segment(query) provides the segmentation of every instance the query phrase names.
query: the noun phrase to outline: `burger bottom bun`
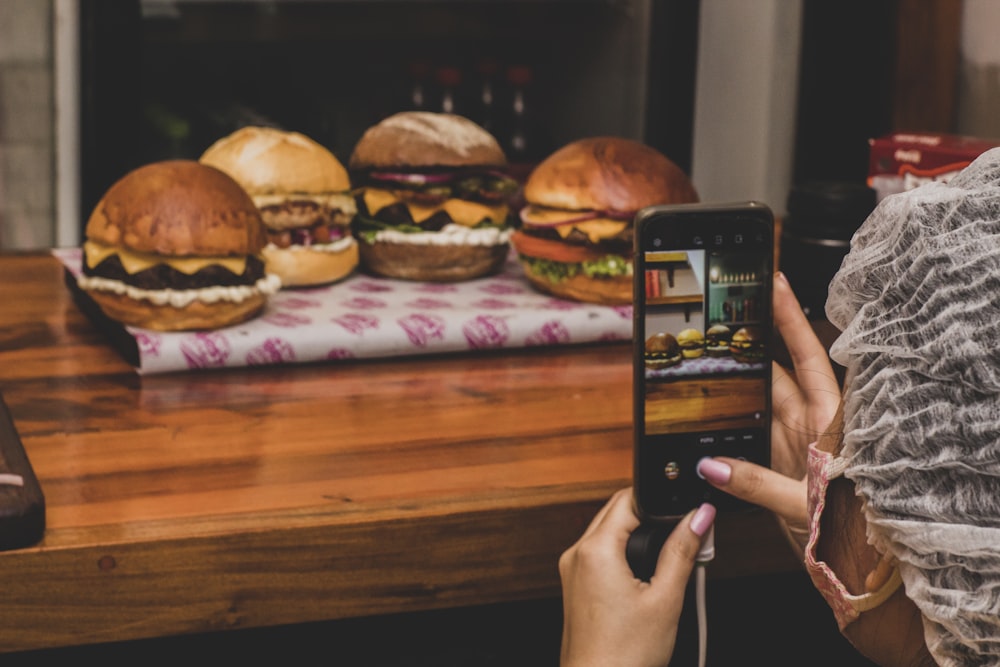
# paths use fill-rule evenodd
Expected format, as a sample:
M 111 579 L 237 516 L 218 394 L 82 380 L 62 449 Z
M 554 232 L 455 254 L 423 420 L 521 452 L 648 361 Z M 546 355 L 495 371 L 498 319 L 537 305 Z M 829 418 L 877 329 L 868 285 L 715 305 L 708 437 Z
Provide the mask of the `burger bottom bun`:
M 460 282 L 496 273 L 501 269 L 509 253 L 509 245 L 505 243 L 492 246 L 470 245 L 441 245 L 396 243 L 381 241 L 370 243 L 363 241 L 359 243 L 361 265 L 370 272 L 385 277 L 419 281 L 444 282 Z
M 660 370 L 677 365 L 681 362 L 682 358 L 680 354 L 678 354 L 672 357 L 660 358 L 646 358 L 644 361 L 645 366 L 651 370 Z
M 126 295 L 97 290 L 87 290 L 88 294 L 108 317 L 126 325 L 160 331 L 204 330 L 216 329 L 244 322 L 258 315 L 266 306 L 267 296 L 260 292 L 239 302 L 220 301 L 213 303 L 194 301 L 181 309 L 168 304 L 158 305 L 144 299 L 134 299 Z
M 528 263 L 522 262 L 525 275 L 533 286 L 540 291 L 568 300 L 609 305 L 620 305 L 631 304 L 633 300 L 633 282 L 631 276 L 612 277 L 589 277 L 581 273 L 558 282 L 553 282 L 546 277 L 535 274 Z
M 283 249 L 269 244 L 261 253 L 267 272 L 276 274 L 280 277 L 282 288 L 314 286 L 336 282 L 350 275 L 359 264 L 358 244 L 354 242 L 339 251 L 316 250 L 305 247 Z

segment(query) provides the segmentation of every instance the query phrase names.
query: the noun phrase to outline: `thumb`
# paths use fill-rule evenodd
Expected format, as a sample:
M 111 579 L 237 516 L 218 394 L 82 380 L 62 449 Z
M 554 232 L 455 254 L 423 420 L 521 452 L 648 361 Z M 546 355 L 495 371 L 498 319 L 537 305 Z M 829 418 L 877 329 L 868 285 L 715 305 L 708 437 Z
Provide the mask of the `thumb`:
M 684 517 L 667 538 L 659 555 L 655 572 L 650 581 L 650 586 L 664 595 L 678 599 L 677 614 L 679 619 L 682 594 L 678 596 L 678 591 L 683 592 L 696 562 L 696 557 L 701 548 L 705 536 L 714 522 L 716 514 L 716 507 L 706 503 Z

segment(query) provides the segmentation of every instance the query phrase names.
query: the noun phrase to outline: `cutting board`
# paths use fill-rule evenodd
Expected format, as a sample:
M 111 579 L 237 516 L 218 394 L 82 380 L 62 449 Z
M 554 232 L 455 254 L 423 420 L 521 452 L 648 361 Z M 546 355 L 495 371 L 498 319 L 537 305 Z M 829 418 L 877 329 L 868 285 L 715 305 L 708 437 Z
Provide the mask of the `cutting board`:
M 13 423 L 5 402 L 0 396 L 0 550 L 9 550 L 33 545 L 42 538 L 45 528 L 45 506 L 43 493 Z

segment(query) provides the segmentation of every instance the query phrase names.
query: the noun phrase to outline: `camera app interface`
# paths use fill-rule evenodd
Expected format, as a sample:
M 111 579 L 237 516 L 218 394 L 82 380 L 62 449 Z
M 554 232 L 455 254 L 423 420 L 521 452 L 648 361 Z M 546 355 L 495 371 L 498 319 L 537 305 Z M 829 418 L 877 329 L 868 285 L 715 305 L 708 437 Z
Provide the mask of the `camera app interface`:
M 704 224 L 690 232 L 682 230 L 653 236 L 644 247 L 645 312 L 642 321 L 644 346 L 641 456 L 640 474 L 648 476 L 639 486 L 653 490 L 658 513 L 668 514 L 673 503 L 694 498 L 713 499 L 711 487 L 697 477 L 693 466 L 705 455 L 723 455 L 757 460 L 768 447 L 770 372 L 769 338 L 770 334 L 770 232 L 734 225 L 703 232 Z

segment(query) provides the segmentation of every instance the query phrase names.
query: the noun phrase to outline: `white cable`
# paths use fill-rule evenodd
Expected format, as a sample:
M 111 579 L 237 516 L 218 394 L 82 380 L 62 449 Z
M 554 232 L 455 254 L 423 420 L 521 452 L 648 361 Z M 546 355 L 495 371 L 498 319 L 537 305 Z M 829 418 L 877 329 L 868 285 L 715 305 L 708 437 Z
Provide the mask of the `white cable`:
M 712 526 L 706 534 L 699 552 L 696 557 L 696 601 L 699 644 L 699 667 L 705 667 L 707 652 L 707 618 L 705 589 L 706 585 L 705 565 L 715 558 L 714 535 L 714 526 Z

